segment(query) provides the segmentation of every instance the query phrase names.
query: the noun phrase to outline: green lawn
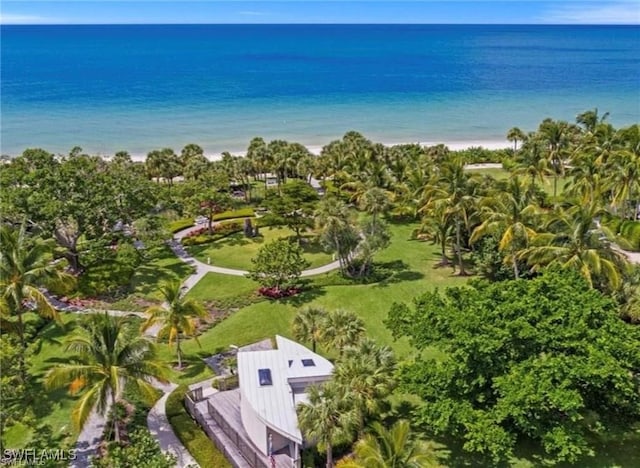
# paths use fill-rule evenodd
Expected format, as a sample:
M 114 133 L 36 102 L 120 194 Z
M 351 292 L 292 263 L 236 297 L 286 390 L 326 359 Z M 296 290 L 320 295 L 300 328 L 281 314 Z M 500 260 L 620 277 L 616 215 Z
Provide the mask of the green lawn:
M 205 263 L 209 262 L 213 265 L 229 268 L 247 270 L 252 266 L 251 259 L 255 257 L 259 249 L 266 243 L 276 240 L 290 238 L 295 235 L 293 231 L 285 227 L 280 226 L 276 227 L 265 227 L 260 229 L 260 236 L 256 238 L 246 238 L 243 233 L 237 233 L 210 243 L 187 248 L 192 256 Z M 305 259 L 311 263 L 310 268 L 321 266 L 331 262 L 331 255 L 325 252 L 315 236 L 305 236 L 302 245 Z
M 391 346 L 399 357 L 408 357 L 412 351 L 406 338 L 395 342 L 383 322 L 391 305 L 395 302 L 410 301 L 419 293 L 436 288 L 465 284 L 467 279 L 453 275 L 451 268 L 433 268 L 434 263 L 439 259 L 438 248 L 430 243 L 412 239 L 412 233 L 418 224 L 397 224 L 389 226 L 392 237 L 390 246 L 376 256 L 376 261 L 393 271 L 391 277 L 380 283 L 365 285 L 357 284 L 313 287 L 314 282 L 329 284 L 336 273 L 315 277 L 306 292 L 293 298 L 278 301 L 262 300 L 242 308 L 198 338 L 201 348 L 193 339 L 182 343 L 185 354 L 190 355 L 191 366 L 175 378 L 182 383 L 191 383 L 208 377 L 212 373 L 201 362 L 201 358 L 212 355 L 232 344 L 243 345 L 279 334 L 291 336 L 290 324 L 297 310 L 307 305 L 319 305 L 331 309 L 343 308 L 357 313 L 364 321 L 369 335 L 380 342 Z M 258 285 L 249 279 L 215 274 L 205 276 L 189 293 L 189 297 L 204 301 L 227 302 L 238 296 L 249 298 Z M 161 344 L 162 354 L 169 359 L 174 360 L 175 350 Z M 424 354 L 438 356 L 438 350 L 427 349 Z

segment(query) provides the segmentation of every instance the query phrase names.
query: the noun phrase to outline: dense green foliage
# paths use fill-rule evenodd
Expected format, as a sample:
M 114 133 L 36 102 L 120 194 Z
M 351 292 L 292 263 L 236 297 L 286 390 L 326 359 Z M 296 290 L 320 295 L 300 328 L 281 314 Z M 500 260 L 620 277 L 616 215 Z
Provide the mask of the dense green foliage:
M 127 446 L 115 446 L 110 448 L 107 456 L 93 461 L 91 465 L 92 468 L 174 468 L 176 459 L 171 454 L 163 454 L 158 443 L 146 429 L 138 429 L 129 434 L 129 440 Z
M 389 311 L 388 325 L 396 336 L 409 336 L 415 347 L 436 346 L 447 354 L 447 359 L 439 362 L 420 360 L 405 366 L 401 373 L 401 385 L 404 390 L 420 397 L 424 402 L 416 418 L 435 432 L 463 440 L 465 449 L 494 463 L 512 456 L 515 442 L 523 436 L 538 442 L 551 460 L 573 462 L 593 452 L 595 436 L 627 431 L 640 421 L 640 384 L 637 377 L 640 370 L 639 330 L 619 320 L 614 303 L 600 293 L 589 288 L 585 281 L 576 275 L 557 271 L 549 271 L 536 279 L 494 283 L 476 282 L 473 288 L 450 288 L 443 294 L 432 292 L 418 297 L 412 306 L 397 304 Z
M 260 283 L 264 288 L 272 288 L 277 292 L 290 289 L 296 286 L 302 272 L 309 264 L 303 257 L 303 251 L 297 244 L 284 240 L 278 240 L 266 244 L 259 250 L 257 255 L 252 261 L 253 266 L 249 269 L 249 277 Z

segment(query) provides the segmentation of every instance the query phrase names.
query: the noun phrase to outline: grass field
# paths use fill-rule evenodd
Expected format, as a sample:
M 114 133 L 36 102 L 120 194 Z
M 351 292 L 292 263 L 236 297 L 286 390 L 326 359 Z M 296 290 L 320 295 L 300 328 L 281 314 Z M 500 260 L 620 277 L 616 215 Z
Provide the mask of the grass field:
M 438 248 L 430 243 L 412 239 L 412 233 L 418 224 L 399 224 L 390 226 L 392 238 L 389 247 L 377 255 L 376 260 L 394 272 L 390 277 L 379 283 L 364 285 L 357 284 L 314 287 L 314 280 L 307 290 L 298 296 L 280 301 L 262 300 L 237 310 L 228 318 L 199 337 L 199 345 L 193 339 L 183 342 L 183 350 L 190 358 L 192 365 L 180 375 L 174 376 L 182 383 L 191 383 L 210 376 L 210 372 L 201 362 L 201 358 L 215 353 L 232 345 L 243 345 L 279 334 L 291 336 L 291 322 L 297 310 L 304 306 L 319 305 L 331 310 L 340 308 L 356 312 L 364 321 L 369 335 L 381 343 L 391 346 L 399 357 L 408 357 L 413 352 L 406 338 L 394 341 L 383 322 L 393 302 L 411 301 L 419 293 L 434 289 L 466 284 L 467 278 L 455 276 L 450 268 L 433 268 L 439 258 Z M 239 296 L 249 298 L 258 285 L 249 279 L 209 273 L 189 293 L 189 297 L 203 301 L 228 302 Z M 175 351 L 161 344 L 162 355 L 173 361 Z M 330 278 L 323 275 L 315 278 L 316 283 L 330 282 Z M 426 355 L 438 355 L 438 350 L 425 350 Z
M 205 263 L 209 262 L 213 265 L 229 268 L 246 270 L 252 266 L 251 259 L 257 255 L 259 249 L 266 243 L 280 239 L 288 239 L 295 235 L 293 231 L 284 226 L 260 228 L 260 237 L 254 238 L 246 238 L 243 233 L 238 233 L 210 243 L 187 248 L 195 258 Z M 310 268 L 321 266 L 331 262 L 332 258 L 330 254 L 326 253 L 320 244 L 317 237 L 308 235 L 303 238 L 302 246 L 305 259 L 310 262 Z

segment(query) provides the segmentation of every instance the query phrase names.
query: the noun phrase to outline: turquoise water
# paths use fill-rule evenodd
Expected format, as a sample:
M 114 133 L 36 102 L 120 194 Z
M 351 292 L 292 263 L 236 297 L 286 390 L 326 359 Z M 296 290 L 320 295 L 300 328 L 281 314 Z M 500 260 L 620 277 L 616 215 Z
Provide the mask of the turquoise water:
M 18 154 L 27 147 L 39 146 L 61 154 L 78 144 L 88 151 L 109 154 L 122 149 L 138 155 L 166 145 L 178 149 L 190 142 L 199 143 L 207 153 L 244 150 L 252 137 L 281 138 L 319 147 L 353 129 L 382 142 L 446 141 L 501 141 L 512 125 L 532 131 L 545 116 L 573 121 L 577 113 L 595 107 L 611 113 L 610 122 L 622 126 L 640 121 L 640 28 L 616 26 L 564 26 L 268 25 L 132 25 L 128 26 L 3 26 L 1 49 L 2 154 Z

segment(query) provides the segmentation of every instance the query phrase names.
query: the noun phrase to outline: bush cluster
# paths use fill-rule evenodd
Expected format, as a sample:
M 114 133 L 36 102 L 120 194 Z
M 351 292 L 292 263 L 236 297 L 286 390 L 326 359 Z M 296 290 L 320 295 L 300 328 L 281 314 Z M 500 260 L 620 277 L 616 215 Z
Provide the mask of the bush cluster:
M 231 375 L 220 379 L 216 379 L 212 381 L 212 387 L 218 390 L 224 391 L 233 389 L 238 388 L 239 384 L 239 379 L 238 375 Z
M 194 230 L 189 233 L 183 238 L 182 243 L 187 246 L 194 245 L 199 245 L 210 242 L 215 241 L 233 234 L 243 231 L 243 224 L 238 221 L 231 221 L 229 222 L 222 222 L 213 226 L 213 234 L 209 235 L 207 225 Z

